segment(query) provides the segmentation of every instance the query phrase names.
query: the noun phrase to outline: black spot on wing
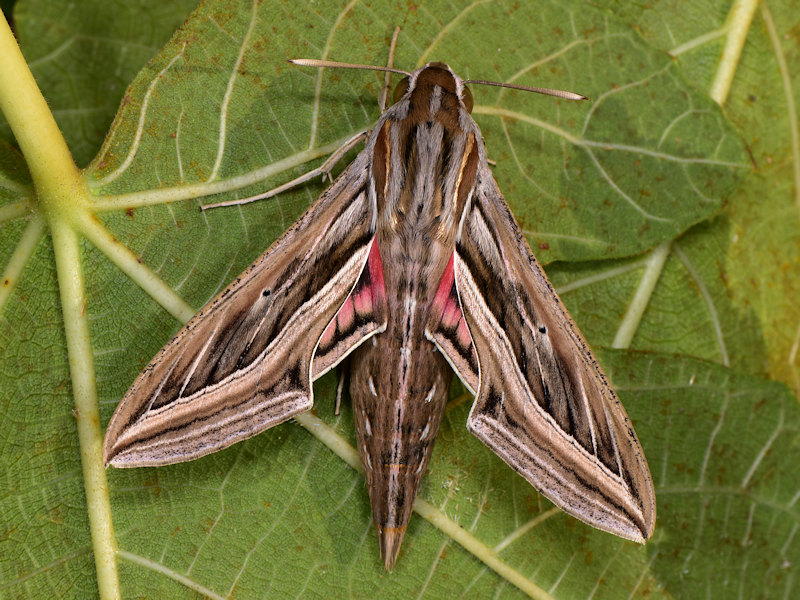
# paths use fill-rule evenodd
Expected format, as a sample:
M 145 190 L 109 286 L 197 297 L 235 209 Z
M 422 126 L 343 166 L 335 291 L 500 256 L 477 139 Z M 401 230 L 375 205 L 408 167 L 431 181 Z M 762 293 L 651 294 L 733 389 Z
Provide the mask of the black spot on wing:
M 491 383 L 486 393 L 486 395 L 483 412 L 489 416 L 495 421 L 499 420 L 502 407 L 502 393 Z
M 288 383 L 290 389 L 303 389 L 308 387 L 308 374 L 303 372 L 304 370 L 299 362 L 297 362 L 286 370 L 285 379 Z

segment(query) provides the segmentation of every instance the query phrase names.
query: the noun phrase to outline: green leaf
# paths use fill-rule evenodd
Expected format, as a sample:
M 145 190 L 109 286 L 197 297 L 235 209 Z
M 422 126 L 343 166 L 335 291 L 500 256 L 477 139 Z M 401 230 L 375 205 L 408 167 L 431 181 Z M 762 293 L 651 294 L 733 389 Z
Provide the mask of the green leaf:
M 650 330 L 636 340 L 635 347 L 694 354 L 787 383 L 797 394 L 800 389 L 800 357 L 797 350 L 800 337 L 800 307 L 795 300 L 800 292 L 800 151 L 798 123 L 797 17 L 794 4 L 790 2 L 760 3 L 750 26 L 724 110 L 745 141 L 755 170 L 727 199 L 724 212 L 678 241 L 666 267 L 673 261 L 675 276 L 662 287 L 667 294 L 661 308 L 645 312 L 640 332 Z M 670 0 L 644 4 L 610 1 L 603 3 L 640 30 L 646 41 L 674 55 L 683 72 L 701 89 L 709 90 L 720 75 L 718 58 L 725 48 L 728 32 L 737 25 L 736 19 L 754 8 L 754 2 L 736 2 L 732 11 L 727 3 L 683 3 Z
M 154 56 L 197 4 L 196 0 L 183 0 L 160 3 L 147 0 L 133 0 L 112 4 L 95 0 L 71 3 L 42 0 L 24 0 L 16 3 L 14 14 L 16 31 L 26 59 L 58 122 L 77 164 L 85 165 L 94 157 L 105 136 L 127 86 L 144 64 Z M 6 124 L 0 127 L 0 137 L 13 144 L 15 138 Z
M 88 528 L 98 522 L 118 548 L 118 577 L 123 597 L 525 597 L 643 597 L 658 594 L 688 597 L 793 597 L 795 589 L 799 423 L 797 400 L 779 380 L 796 387 L 798 225 L 794 105 L 798 56 L 788 40 L 800 21 L 789 2 L 763 5 L 750 27 L 723 112 L 709 96 L 729 34 L 727 2 L 707 5 L 695 16 L 681 3 L 471 3 L 286 5 L 281 2 L 205 2 L 175 31 L 189 10 L 172 3 L 21 2 L 15 7 L 18 38 L 62 130 L 91 192 L 54 216 L 13 146 L 0 144 L 0 450 L 4 486 L 0 495 L 0 597 L 92 597 L 98 594 L 96 558 L 104 556 Z M 428 60 L 446 60 L 461 76 L 575 90 L 591 97 L 592 103 L 573 103 L 475 85 L 476 111 L 500 187 L 590 343 L 638 348 L 599 353 L 639 433 L 655 480 L 659 511 L 655 537 L 643 547 L 600 533 L 556 510 L 463 428 L 470 403 L 457 383 L 420 496 L 426 503 L 412 522 L 394 572 L 382 570 L 362 476 L 348 465 L 354 432 L 348 403 L 334 416 L 335 374 L 315 383 L 316 413 L 303 421 L 326 440 L 291 422 L 202 460 L 160 469 L 108 470 L 113 523 L 101 516 L 103 497 L 86 473 L 103 459 L 81 431 L 102 428 L 137 373 L 190 315 L 227 284 L 291 224 L 325 188 L 318 182 L 252 205 L 201 212 L 197 204 L 243 197 L 288 181 L 321 161 L 323 152 L 376 121 L 382 74 L 292 67 L 284 59 L 305 56 L 385 65 L 393 27 L 401 26 L 395 65 L 409 70 Z M 86 320 L 91 347 L 74 346 L 74 321 Z M 79 253 L 65 263 L 65 229 L 80 236 Z M 100 405 L 99 425 L 80 407 L 96 392 Z M 63 266 L 82 276 L 83 287 L 73 288 Z M 13 145 L 9 127 L 0 136 Z

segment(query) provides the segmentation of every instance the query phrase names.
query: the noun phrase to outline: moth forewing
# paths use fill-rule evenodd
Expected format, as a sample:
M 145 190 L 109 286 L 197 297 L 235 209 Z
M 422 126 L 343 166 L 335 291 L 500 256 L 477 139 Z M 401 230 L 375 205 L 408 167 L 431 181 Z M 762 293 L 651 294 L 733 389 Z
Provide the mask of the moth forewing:
M 312 380 L 350 353 L 350 382 L 359 451 L 364 468 L 384 566 L 394 565 L 445 408 L 452 371 L 477 395 L 467 427 L 546 496 L 567 512 L 599 528 L 641 542 L 652 534 L 655 515 L 654 493 L 646 461 L 624 411 L 596 361 L 531 252 L 489 170 L 480 130 L 469 114 L 472 100 L 463 81 L 444 63 L 430 63 L 408 75 L 395 92 L 397 102 L 382 115 L 358 156 L 302 218 L 237 280 L 193 318 L 138 377 L 111 419 L 104 444 L 105 462 L 119 466 L 161 465 L 199 457 L 251 436 L 312 406 Z
M 598 363 L 532 253 L 484 161 L 479 167 L 478 182 L 462 222 L 454 254 L 453 281 L 478 363 L 478 393 L 467 423 L 469 430 L 560 508 L 595 527 L 641 543 L 651 536 L 655 520 L 655 498 L 650 473 L 640 445 L 625 412 Z M 449 337 L 434 313 L 430 333 L 458 373 L 460 360 L 469 355 L 466 340 L 456 343 L 458 327 L 451 327 Z M 474 385 L 474 366 L 461 375 L 467 386 Z
M 362 275 L 371 245 L 372 209 L 365 188 L 367 181 L 366 160 L 357 158 L 323 196 L 242 275 L 207 305 L 169 342 L 140 374 L 122 400 L 108 426 L 104 444 L 104 461 L 118 467 L 153 466 L 192 460 L 246 439 L 312 406 L 311 369 L 318 342 Z M 329 363 L 336 361 L 333 337 L 326 348 Z
M 456 252 L 455 279 L 480 365 L 480 390 L 467 422 L 470 430 L 560 508 L 592 525 L 625 538 L 641 542 L 651 536 L 655 519 L 655 500 L 650 474 L 642 451 L 625 412 L 601 368 L 525 241 L 487 169 L 484 180 L 488 183 L 476 195 L 476 208 L 482 215 L 470 219 Z M 479 291 L 487 289 L 505 289 L 502 301 Z M 503 261 L 505 269 L 494 268 Z

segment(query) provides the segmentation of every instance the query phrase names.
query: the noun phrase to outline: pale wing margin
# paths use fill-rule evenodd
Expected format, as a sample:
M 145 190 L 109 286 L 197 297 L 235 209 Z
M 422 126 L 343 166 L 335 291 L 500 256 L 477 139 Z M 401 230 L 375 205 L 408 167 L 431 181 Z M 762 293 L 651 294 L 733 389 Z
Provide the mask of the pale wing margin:
M 202 309 L 153 360 L 134 382 L 109 423 L 104 444 L 104 462 L 119 467 L 164 465 L 194 459 L 250 437 L 311 407 L 313 400 L 311 381 L 311 363 L 318 340 L 356 283 L 368 257 L 372 241 L 373 206 L 369 197 L 367 156 L 363 151 L 316 203 L 240 277 Z
M 455 282 L 479 362 L 479 391 L 467 423 L 468 429 L 561 509 L 593 526 L 641 543 L 652 535 L 656 512 L 653 484 L 645 456 L 626 413 L 598 363 L 532 253 L 485 163 L 479 170 L 475 192 L 464 219 L 455 257 Z

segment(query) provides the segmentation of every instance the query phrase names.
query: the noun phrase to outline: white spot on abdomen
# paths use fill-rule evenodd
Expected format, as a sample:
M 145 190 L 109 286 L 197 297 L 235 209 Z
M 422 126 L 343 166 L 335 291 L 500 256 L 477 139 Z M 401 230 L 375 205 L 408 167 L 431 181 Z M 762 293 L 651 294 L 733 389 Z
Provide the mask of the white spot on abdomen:
M 422 432 L 420 436 L 420 441 L 422 441 L 426 439 L 428 434 L 430 431 L 430 419 L 428 419 L 428 422 Z
M 437 388 L 435 382 L 425 398 L 425 402 L 428 403 L 432 400 Z

